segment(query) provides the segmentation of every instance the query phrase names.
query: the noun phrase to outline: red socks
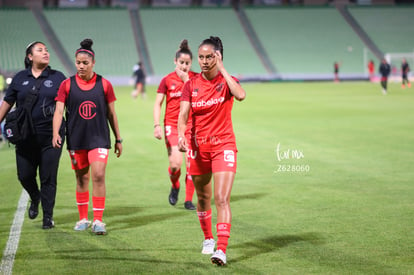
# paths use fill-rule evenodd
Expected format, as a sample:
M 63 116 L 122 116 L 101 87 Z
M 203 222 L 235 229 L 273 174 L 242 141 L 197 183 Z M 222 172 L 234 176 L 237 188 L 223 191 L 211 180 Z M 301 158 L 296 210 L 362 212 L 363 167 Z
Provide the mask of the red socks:
M 76 192 L 76 200 L 78 208 L 79 214 L 79 220 L 86 219 L 88 219 L 88 215 L 89 195 L 89 191 L 81 193 L 80 192 Z M 93 195 L 92 199 L 93 207 L 93 215 L 94 217 L 93 221 L 98 220 L 102 221 L 103 212 L 105 208 L 105 197 L 94 197 Z
M 103 212 L 105 208 L 105 197 L 92 197 L 93 205 L 93 214 L 94 218 L 93 221 L 97 220 L 102 221 Z
M 216 225 L 217 229 L 217 239 L 218 237 L 217 244 L 217 250 L 221 250 L 225 253 L 226 253 L 226 249 L 228 244 L 228 240 L 230 236 L 230 232 L 231 224 L 229 223 L 219 223 Z
M 194 186 L 191 175 L 187 173 L 186 176 L 186 184 L 185 197 L 185 201 L 192 201 L 193 196 L 195 187 Z
M 230 234 L 231 224 L 229 223 L 219 223 L 216 225 L 217 231 L 217 250 L 222 250 L 225 254 L 228 244 L 228 239 L 230 238 Z M 210 208 L 210 210 L 202 212 L 197 212 L 198 217 L 200 222 L 201 228 L 204 234 L 205 239 L 211 239 L 213 238 L 212 229 L 212 211 Z
M 171 184 L 172 182 L 172 186 L 174 189 L 178 189 L 180 188 L 180 184 L 179 179 L 181 174 L 181 170 L 179 169 L 174 172 L 174 173 L 172 172 L 170 167 L 169 166 L 168 170 L 170 178 Z
M 76 200 L 79 213 L 79 220 L 86 219 L 88 219 L 88 214 L 89 196 L 89 191 L 88 191 L 81 193 L 76 191 Z
M 213 239 L 212 228 L 212 211 L 210 208 L 210 210 L 202 212 L 197 211 L 197 214 L 200 222 L 201 228 L 204 234 L 205 239 Z

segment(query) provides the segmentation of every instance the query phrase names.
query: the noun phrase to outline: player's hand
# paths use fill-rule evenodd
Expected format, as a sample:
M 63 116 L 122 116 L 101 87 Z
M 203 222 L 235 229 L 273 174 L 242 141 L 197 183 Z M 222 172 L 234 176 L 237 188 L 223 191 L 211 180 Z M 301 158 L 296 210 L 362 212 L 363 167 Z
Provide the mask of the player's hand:
M 175 71 L 176 73 L 180 78 L 183 82 L 185 82 L 189 80 L 189 77 L 188 72 L 182 71 L 181 68 L 180 70 L 178 66 L 176 66 Z
M 123 148 L 122 143 L 115 143 L 115 147 L 114 152 L 118 158 L 121 156 Z
M 184 152 L 186 152 L 188 149 L 188 145 L 185 137 L 178 137 L 178 147 L 179 151 Z
M 224 64 L 223 66 L 222 56 L 220 52 L 221 51 L 217 51 L 215 52 L 216 60 L 216 64 L 217 68 L 221 73 L 224 69 Z
M 62 137 L 61 139 L 60 135 L 56 135 L 58 136 L 53 136 L 52 141 L 52 146 L 55 148 L 61 148 L 62 142 Z
M 162 139 L 162 130 L 160 125 L 156 125 L 154 128 L 154 137 L 160 140 Z

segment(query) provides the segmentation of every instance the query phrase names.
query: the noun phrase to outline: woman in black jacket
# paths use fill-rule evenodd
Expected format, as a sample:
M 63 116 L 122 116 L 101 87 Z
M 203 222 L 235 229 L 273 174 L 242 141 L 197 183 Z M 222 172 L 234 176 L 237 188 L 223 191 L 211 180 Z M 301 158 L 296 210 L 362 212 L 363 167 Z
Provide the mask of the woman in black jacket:
M 40 202 L 42 203 L 43 215 L 43 229 L 49 229 L 54 227 L 53 214 L 53 210 L 55 203 L 57 180 L 57 173 L 59 161 L 61 153 L 61 149 L 52 148 L 52 121 L 54 112 L 55 100 L 59 86 L 65 77 L 60 71 L 52 70 L 49 66 L 49 61 L 50 55 L 44 43 L 36 41 L 29 44 L 26 49 L 25 62 L 25 69 L 16 74 L 6 92 L 3 103 L 0 107 L 0 123 L 15 103 L 18 108 L 24 105 L 25 99 L 30 90 L 37 89 L 38 93 L 38 97 L 32 108 L 31 115 L 34 127 L 34 133 L 25 141 L 16 144 L 16 161 L 18 178 L 24 188 L 30 196 L 31 202 L 28 213 L 30 219 L 35 219 L 38 215 L 38 207 Z M 36 179 L 37 173 L 39 173 L 40 183 L 40 189 Z

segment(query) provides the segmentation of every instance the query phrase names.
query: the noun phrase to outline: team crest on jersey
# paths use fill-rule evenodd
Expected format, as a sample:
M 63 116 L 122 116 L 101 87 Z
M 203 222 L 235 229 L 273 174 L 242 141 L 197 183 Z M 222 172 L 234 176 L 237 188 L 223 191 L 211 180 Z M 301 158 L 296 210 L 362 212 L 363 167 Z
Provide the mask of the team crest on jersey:
M 96 106 L 94 102 L 90 101 L 84 101 L 79 107 L 79 114 L 83 119 L 88 120 L 89 120 L 95 117 L 96 115 Z
M 198 94 L 198 90 L 200 89 L 197 88 L 195 89 L 194 89 L 192 93 L 192 97 L 196 97 Z
M 44 86 L 48 88 L 54 87 L 53 86 L 53 81 L 51 80 L 47 80 L 43 82 Z
M 175 83 L 171 85 L 170 90 L 174 90 L 176 87 Z
M 219 83 L 216 87 L 216 91 L 219 92 L 221 92 L 224 84 L 223 83 Z
M 25 86 L 29 84 L 29 81 L 27 80 L 23 82 L 22 85 Z

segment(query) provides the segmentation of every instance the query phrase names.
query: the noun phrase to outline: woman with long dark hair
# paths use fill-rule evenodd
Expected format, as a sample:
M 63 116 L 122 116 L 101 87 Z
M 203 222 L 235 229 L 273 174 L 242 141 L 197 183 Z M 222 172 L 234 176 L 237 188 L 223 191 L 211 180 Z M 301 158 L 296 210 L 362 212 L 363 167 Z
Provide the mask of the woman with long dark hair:
M 180 102 L 183 86 L 188 80 L 197 74 L 191 70 L 192 60 L 192 53 L 188 45 L 188 40 L 183 40 L 180 44 L 179 48 L 176 53 L 174 61 L 175 65 L 175 70 L 163 78 L 159 85 L 153 111 L 154 127 L 154 137 L 158 139 L 162 139 L 162 128 L 159 123 L 161 112 L 161 107 L 166 97 L 166 109 L 164 119 L 164 133 L 169 162 L 168 172 L 171 183 L 171 189 L 168 200 L 171 205 L 176 205 L 180 188 L 180 183 L 179 179 L 181 174 L 182 154 L 178 149 L 178 140 L 177 123 L 180 107 Z M 189 210 L 196 210 L 192 202 L 192 198 L 194 193 L 194 187 L 191 176 L 188 172 L 188 164 L 185 180 L 185 198 L 184 207 Z
M 237 150 L 235 136 L 233 129 L 231 114 L 234 98 L 240 101 L 244 100 L 246 95 L 238 80 L 230 75 L 223 66 L 223 46 L 220 38 L 212 36 L 202 42 L 198 49 L 198 61 L 202 72 L 188 81 L 185 85 L 182 93 L 180 111 L 178 122 L 178 146 L 181 151 L 186 151 L 190 160 L 190 170 L 198 198 L 197 213 L 204 236 L 202 254 L 212 254 L 211 259 L 212 263 L 222 266 L 226 264 L 226 251 L 230 235 L 231 221 L 230 196 L 235 176 L 237 164 Z M 211 201 L 213 193 L 213 183 L 214 185 L 214 197 L 217 213 L 217 248 L 214 252 L 216 242 L 213 237 L 212 228 L 212 216 Z M 185 137 L 187 123 L 191 118 L 190 135 L 190 142 Z
M 89 191 L 89 180 L 92 179 L 92 193 L 93 215 L 92 232 L 98 235 L 106 235 L 106 225 L 102 220 L 105 205 L 106 195 L 105 174 L 109 150 L 111 146 L 109 127 L 109 123 L 115 137 L 115 154 L 119 157 L 122 152 L 122 144 L 115 107 L 116 99 L 112 85 L 109 81 L 94 72 L 95 54 L 92 48 L 93 43 L 92 39 L 85 39 L 80 43 L 81 47 L 75 53 L 77 74 L 65 80 L 60 86 L 56 100 L 56 108 L 53 120 L 53 146 L 60 149 L 62 145 L 62 137 L 59 133 L 65 108 L 67 121 L 66 125 L 67 145 L 72 163 L 72 167 L 76 176 L 76 199 L 80 220 L 75 224 L 74 231 L 84 231 L 92 224 L 88 219 Z
M 24 61 L 26 69 L 19 72 L 15 75 L 7 91 L 0 109 L 0 123 L 16 102 L 16 107 L 22 107 L 28 94 L 32 90 L 37 91 L 38 95 L 37 99 L 31 111 L 31 116 L 34 127 L 34 133 L 25 141 L 16 144 L 16 161 L 18 178 L 24 188 L 30 196 L 31 202 L 28 213 L 30 219 L 35 219 L 38 215 L 38 206 L 41 201 L 43 212 L 43 229 L 49 229 L 54 227 L 53 212 L 55 202 L 57 183 L 57 174 L 61 149 L 52 147 L 52 122 L 55 105 L 54 97 L 55 99 L 59 87 L 65 77 L 61 72 L 51 69 L 49 65 L 49 60 L 50 56 L 46 44 L 36 41 L 29 44 L 27 47 Z M 40 183 L 40 189 L 37 183 L 36 178 L 37 172 L 39 173 Z

